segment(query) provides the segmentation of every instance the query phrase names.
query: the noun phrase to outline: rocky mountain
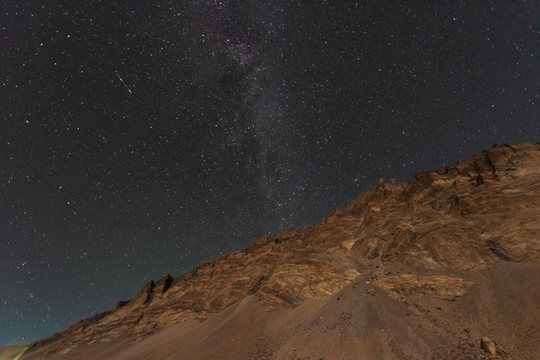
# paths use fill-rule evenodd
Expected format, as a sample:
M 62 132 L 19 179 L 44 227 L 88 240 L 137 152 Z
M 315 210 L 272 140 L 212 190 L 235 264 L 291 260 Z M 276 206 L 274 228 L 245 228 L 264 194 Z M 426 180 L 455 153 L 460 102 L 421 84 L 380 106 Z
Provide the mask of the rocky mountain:
M 168 276 L 147 284 L 131 301 L 119 302 L 112 310 L 78 322 L 63 332 L 32 344 L 22 359 L 379 359 L 540 359 L 540 144 L 514 144 L 493 147 L 467 160 L 433 171 L 420 173 L 409 183 L 398 180 L 381 180 L 342 210 L 334 212 L 314 226 L 260 239 L 246 249 L 218 257 L 179 277 Z

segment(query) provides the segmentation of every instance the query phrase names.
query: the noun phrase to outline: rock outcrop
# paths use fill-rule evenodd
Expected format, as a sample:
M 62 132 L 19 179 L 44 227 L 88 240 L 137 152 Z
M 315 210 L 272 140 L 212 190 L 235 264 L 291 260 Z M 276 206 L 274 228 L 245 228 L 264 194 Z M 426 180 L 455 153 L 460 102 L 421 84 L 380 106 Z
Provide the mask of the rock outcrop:
M 131 301 L 118 303 L 112 310 L 81 321 L 63 332 L 33 344 L 23 359 L 60 358 L 97 344 L 124 342 L 124 348 L 134 347 L 157 332 L 176 324 L 178 328 L 216 317 L 238 308 L 239 301 L 256 302 L 263 313 L 253 316 L 268 321 L 263 312 L 278 313 L 321 302 L 320 312 L 306 310 L 305 314 L 318 314 L 324 318 L 311 320 L 311 325 L 298 319 L 298 342 L 304 334 L 316 334 L 310 339 L 305 335 L 301 344 L 325 340 L 322 334 L 329 333 L 328 338 L 342 343 L 344 348 L 362 348 L 369 354 L 377 354 L 376 345 L 382 346 L 381 359 L 392 359 L 398 353 L 416 360 L 427 355 L 442 358 L 459 358 L 458 353 L 474 355 L 488 323 L 502 319 L 488 319 L 502 311 L 514 311 L 524 305 L 528 321 L 515 321 L 516 314 L 507 314 L 512 320 L 492 327 L 489 335 L 504 343 L 510 358 L 534 358 L 534 345 L 522 345 L 539 337 L 540 300 L 533 300 L 540 292 L 540 284 L 525 274 L 540 274 L 540 144 L 514 144 L 493 147 L 467 160 L 433 171 L 420 173 L 409 183 L 398 180 L 381 180 L 342 210 L 336 211 L 314 226 L 260 239 L 246 249 L 212 259 L 186 274 L 175 278 L 168 275 L 156 282 L 150 282 Z M 312 348 L 299 346 L 293 353 L 292 336 L 278 344 L 278 337 L 263 336 L 276 342 L 254 341 L 260 349 L 275 349 L 268 353 L 252 351 L 249 356 L 275 358 L 300 357 L 300 349 L 305 347 L 304 356 L 310 359 Z M 384 330 L 400 323 L 407 335 L 401 339 L 426 348 L 428 352 L 410 349 L 383 337 L 401 335 L 390 330 L 383 336 Z M 344 305 L 342 314 L 322 327 L 329 319 L 319 314 L 332 313 L 330 301 Z M 353 305 L 386 311 L 385 316 L 347 307 Z M 462 316 L 461 323 L 444 319 L 453 312 Z M 503 326 L 522 335 L 505 336 Z M 482 339 L 482 347 L 492 355 L 492 346 Z M 517 277 L 509 281 L 506 274 L 513 274 Z M 497 287 L 498 282 L 512 291 Z M 201 323 L 202 329 L 212 321 Z

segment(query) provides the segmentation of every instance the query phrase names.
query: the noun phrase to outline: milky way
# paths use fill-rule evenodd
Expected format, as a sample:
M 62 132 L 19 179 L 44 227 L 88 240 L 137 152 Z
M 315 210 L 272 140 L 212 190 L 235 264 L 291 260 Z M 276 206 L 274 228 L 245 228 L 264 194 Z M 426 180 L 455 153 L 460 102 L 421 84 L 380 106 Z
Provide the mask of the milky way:
M 527 1 L 438 2 L 428 1 L 408 5 L 377 1 L 200 1 L 53 1 L 4 1 L 0 7 L 0 90 L 0 344 L 28 342 L 64 329 L 76 320 L 110 308 L 119 300 L 132 297 L 146 282 L 168 273 L 177 276 L 216 255 L 245 247 L 258 237 L 312 224 L 332 210 L 345 205 L 382 176 L 408 180 L 417 172 L 436 168 L 472 154 L 495 143 L 539 140 L 538 83 L 538 5 Z

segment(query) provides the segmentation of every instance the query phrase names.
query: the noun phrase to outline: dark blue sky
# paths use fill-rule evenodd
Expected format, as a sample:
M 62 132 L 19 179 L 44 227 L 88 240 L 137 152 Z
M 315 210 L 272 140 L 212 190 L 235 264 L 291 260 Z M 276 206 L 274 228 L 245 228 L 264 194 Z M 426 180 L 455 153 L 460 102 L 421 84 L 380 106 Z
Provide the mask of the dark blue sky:
M 371 1 L 182 1 L 5 1 L 0 4 L 0 337 L 0 345 L 28 342 L 61 330 L 81 318 L 109 309 L 119 300 L 133 296 L 146 282 L 169 273 L 176 276 L 220 253 L 243 248 L 260 236 L 312 224 L 334 209 L 342 207 L 382 176 L 408 180 L 419 171 L 432 169 L 468 157 L 494 143 L 540 140 L 537 3 L 529 1 L 413 1 L 406 3 Z

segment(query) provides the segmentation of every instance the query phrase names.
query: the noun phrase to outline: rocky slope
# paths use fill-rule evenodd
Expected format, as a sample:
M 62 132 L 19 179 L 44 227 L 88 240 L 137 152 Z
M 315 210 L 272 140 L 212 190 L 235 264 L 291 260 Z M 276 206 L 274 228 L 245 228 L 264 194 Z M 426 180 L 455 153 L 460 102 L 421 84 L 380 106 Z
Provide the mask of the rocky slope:
M 216 258 L 177 278 L 168 276 L 146 285 L 136 297 L 105 313 L 80 321 L 65 331 L 33 344 L 22 359 L 116 358 L 121 359 L 267 358 L 278 359 L 362 358 L 371 359 L 481 358 L 540 359 L 540 166 L 540 144 L 515 144 L 492 147 L 468 160 L 431 172 L 420 173 L 409 183 L 397 180 L 381 180 L 345 208 L 330 215 L 314 226 L 260 239 L 246 249 Z

